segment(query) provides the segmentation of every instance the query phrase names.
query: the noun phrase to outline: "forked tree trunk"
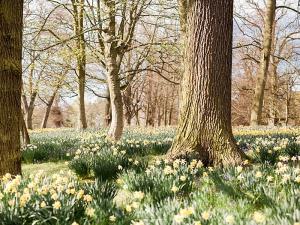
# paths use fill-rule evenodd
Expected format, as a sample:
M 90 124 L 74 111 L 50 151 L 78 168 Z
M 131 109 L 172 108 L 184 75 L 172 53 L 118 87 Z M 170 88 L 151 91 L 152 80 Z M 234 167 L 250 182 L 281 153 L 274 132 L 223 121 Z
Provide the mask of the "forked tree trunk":
M 274 22 L 275 18 L 276 4 L 276 0 L 267 0 L 267 7 L 264 22 L 264 27 L 263 42 L 262 47 L 260 64 L 258 73 L 257 78 L 254 97 L 252 105 L 251 114 L 251 120 L 250 122 L 251 126 L 261 125 L 264 96 L 264 92 L 267 78 L 270 59 L 272 45 L 273 27 Z
M 37 92 L 36 92 L 32 93 L 32 94 L 30 98 L 30 100 L 26 113 L 26 119 L 27 129 L 28 129 L 32 130 L 33 128 L 33 123 L 32 119 L 35 106 L 35 101 L 37 96 Z
M 233 137 L 231 123 L 231 88 L 232 54 L 233 6 L 233 0 L 197 0 L 189 2 L 188 8 L 187 23 L 188 24 L 186 36 L 185 64 L 185 71 L 182 83 L 182 100 L 180 110 L 180 119 L 176 137 L 172 147 L 167 155 L 172 159 L 176 158 L 199 159 L 206 165 L 230 165 L 240 163 L 244 157 L 244 153 L 238 149 Z
M 23 10 L 23 0 L 2 0 L 0 3 L 0 176 L 6 173 L 10 173 L 16 175 L 21 173 L 20 137 L 22 120 L 21 113 L 21 100 L 22 78 L 22 67 L 21 63 L 22 55 L 22 42 Z
M 26 97 L 23 93 L 22 98 L 24 107 L 25 115 L 25 120 L 27 128 L 32 130 L 33 128 L 32 118 L 34 109 L 35 107 L 35 102 L 37 94 L 37 92 L 34 92 L 32 93 L 31 94 L 29 103 L 29 105 Z

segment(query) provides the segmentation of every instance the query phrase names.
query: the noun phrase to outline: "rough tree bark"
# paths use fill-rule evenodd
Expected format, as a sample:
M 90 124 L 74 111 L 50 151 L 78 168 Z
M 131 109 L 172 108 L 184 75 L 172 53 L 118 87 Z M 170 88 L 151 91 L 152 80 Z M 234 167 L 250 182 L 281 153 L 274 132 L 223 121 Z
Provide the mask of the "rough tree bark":
M 273 26 L 275 18 L 276 4 L 276 0 L 267 0 L 267 6 L 264 21 L 264 28 L 262 48 L 261 55 L 260 64 L 256 84 L 254 97 L 252 105 L 251 114 L 251 120 L 250 122 L 251 126 L 256 126 L 261 124 L 262 117 L 262 113 L 264 97 L 264 93 L 268 72 L 269 65 L 272 46 L 273 32 Z
M 167 156 L 171 159 L 177 158 L 200 159 L 206 165 L 230 165 L 240 163 L 243 159 L 245 155 L 237 147 L 233 137 L 231 123 L 231 83 L 232 61 L 233 0 L 198 0 L 189 2 L 187 9 L 187 24 L 189 24 L 186 31 L 185 70 L 182 82 L 182 100 L 180 108 L 180 119 L 176 137 L 171 149 L 169 151 Z
M 0 176 L 6 173 L 10 173 L 16 175 L 21 173 L 20 137 L 22 120 L 21 113 L 21 100 L 22 78 L 22 67 L 21 63 L 22 55 L 22 37 L 23 15 L 23 0 L 17 0 L 13 1 L 9 0 L 1 0 L 0 3 L 0 107 Z

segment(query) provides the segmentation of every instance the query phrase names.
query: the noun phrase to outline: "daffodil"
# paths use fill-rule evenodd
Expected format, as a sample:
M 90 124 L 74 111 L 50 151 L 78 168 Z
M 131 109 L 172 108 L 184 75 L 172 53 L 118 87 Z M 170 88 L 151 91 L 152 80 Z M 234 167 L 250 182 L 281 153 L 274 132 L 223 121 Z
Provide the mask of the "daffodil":
M 257 211 L 255 212 L 254 212 L 253 216 L 253 220 L 257 223 L 264 223 L 266 219 L 264 214 L 258 211 Z

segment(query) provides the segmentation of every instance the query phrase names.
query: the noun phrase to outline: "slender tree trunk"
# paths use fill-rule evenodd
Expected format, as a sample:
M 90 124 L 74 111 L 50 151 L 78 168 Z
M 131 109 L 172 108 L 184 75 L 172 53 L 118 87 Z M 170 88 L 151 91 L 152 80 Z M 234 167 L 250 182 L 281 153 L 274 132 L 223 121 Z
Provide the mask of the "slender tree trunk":
M 146 127 L 149 125 L 150 119 L 150 104 L 148 100 L 146 108 L 146 116 L 145 120 L 146 124 L 145 123 Z
M 167 92 L 165 97 L 163 113 L 164 125 L 165 126 L 167 126 L 168 121 L 167 123 L 168 117 L 168 103 L 169 99 L 168 96 L 168 92 Z
M 23 141 L 23 145 L 29 145 L 31 143 L 30 138 L 26 125 L 25 121 L 23 117 L 23 115 L 21 115 L 22 120 L 21 123 L 22 121 L 21 127 L 22 125 L 22 133 Z
M 287 95 L 286 98 L 285 113 L 285 125 L 288 126 L 290 113 L 290 99 L 291 101 L 290 91 L 289 78 L 288 80 L 286 90 Z
M 114 140 L 118 140 L 121 138 L 123 131 L 124 124 L 123 117 L 123 104 L 121 92 L 120 87 L 120 83 L 118 75 L 115 70 L 114 61 L 113 61 L 111 65 L 108 65 L 108 79 L 107 79 L 110 92 L 111 112 L 111 122 L 110 127 L 108 133 L 108 137 Z
M 21 164 L 20 139 L 22 119 L 21 114 L 21 100 L 22 78 L 22 67 L 21 63 L 22 57 L 22 38 L 23 16 L 23 0 L 17 0 L 13 1 L 9 0 L 2 0 L 0 3 L 0 107 L 0 176 L 6 173 L 10 173 L 16 175 L 21 173 Z
M 172 119 L 173 111 L 173 107 L 171 104 L 171 107 L 169 111 L 168 125 L 171 126 L 172 124 Z
M 131 97 L 132 93 L 131 86 L 129 83 L 128 86 L 127 86 L 125 91 L 124 92 L 123 98 L 125 109 L 125 113 L 126 123 L 129 127 L 131 125 L 132 113 L 132 101 Z
M 32 119 L 35 106 L 35 102 L 37 94 L 37 92 L 33 92 L 30 98 L 30 102 L 27 109 L 26 114 L 26 119 L 27 129 L 33 130 L 33 126 Z
M 286 113 L 285 124 L 287 127 L 289 123 L 289 117 L 290 111 L 289 110 L 290 102 L 288 98 L 286 101 L 286 111 L 285 109 Z
M 46 106 L 46 108 L 43 118 L 41 125 L 42 130 L 43 129 L 47 128 L 47 125 L 51 110 L 52 104 L 50 106 L 49 102 Z
M 139 114 L 139 110 L 136 110 L 135 112 L 136 122 L 136 126 L 140 126 Z
M 157 116 L 157 126 L 160 127 L 161 125 L 161 121 L 162 117 L 160 104 L 157 104 L 158 109 Z
M 254 97 L 251 112 L 251 119 L 250 124 L 253 126 L 260 125 L 262 118 L 262 113 L 264 97 L 264 92 L 267 78 L 271 52 L 272 44 L 273 30 L 273 26 L 275 18 L 276 4 L 276 0 L 267 0 L 267 8 L 264 21 L 264 29 L 262 49 L 261 56 L 260 64 L 258 73 L 257 78 Z
M 270 82 L 271 90 L 271 98 L 270 113 L 270 117 L 269 126 L 276 126 L 277 124 L 278 113 L 277 96 L 277 85 L 278 81 L 277 76 L 277 66 L 276 62 L 273 62 L 272 68 L 271 70 L 271 74 L 270 78 L 271 78 Z
M 47 127 L 48 120 L 50 115 L 51 109 L 55 99 L 57 92 L 56 90 L 50 98 L 47 104 L 46 105 L 46 109 L 43 119 L 41 126 L 42 130 L 43 129 Z
M 187 9 L 188 5 L 188 4 L 186 0 L 178 0 L 179 12 L 180 22 L 180 26 L 182 35 L 184 35 L 186 33 L 187 27 L 187 23 L 188 7 Z
M 168 121 L 168 125 L 170 126 L 172 125 L 173 113 L 174 109 L 175 97 L 175 91 L 173 88 L 172 92 L 170 104 L 169 114 Z M 174 86 L 173 87 L 174 89 Z
M 85 95 L 86 73 L 86 46 L 84 34 L 84 0 L 72 0 L 73 7 L 74 13 L 74 27 L 75 33 L 77 37 L 76 39 L 77 55 L 77 62 L 78 80 L 78 84 L 79 104 L 79 126 L 82 130 L 87 128 L 87 124 L 85 108 Z
M 79 117 L 80 123 L 79 125 L 81 129 L 86 129 L 87 127 L 86 113 L 85 108 L 85 74 L 83 77 L 83 72 L 79 72 L 79 115 L 80 113 Z M 79 70 L 82 71 L 82 69 Z
M 109 126 L 111 122 L 111 107 L 109 93 L 108 91 L 108 95 L 106 99 L 105 100 L 105 110 L 104 123 L 106 127 L 110 127 Z
M 185 56 L 185 71 L 182 83 L 182 97 L 179 126 L 175 140 L 168 154 L 169 158 L 173 159 L 177 158 L 200 159 L 206 165 L 229 165 L 240 163 L 244 157 L 244 153 L 237 148 L 233 137 L 231 125 L 231 83 L 232 61 L 233 0 L 202 0 L 200 1 L 190 1 L 188 6 L 187 25 L 188 23 Z M 215 66 L 217 61 L 218 66 Z

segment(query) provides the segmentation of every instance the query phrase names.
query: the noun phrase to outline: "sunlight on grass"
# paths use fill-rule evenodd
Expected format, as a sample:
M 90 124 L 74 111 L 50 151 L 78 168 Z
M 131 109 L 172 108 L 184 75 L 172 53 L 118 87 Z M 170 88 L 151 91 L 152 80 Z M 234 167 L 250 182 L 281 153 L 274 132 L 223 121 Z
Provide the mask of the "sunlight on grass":
M 61 170 L 66 171 L 68 170 L 68 166 L 64 163 L 66 162 L 59 162 L 55 163 L 50 163 L 32 164 L 26 164 L 22 165 L 22 170 L 24 175 L 36 174 L 38 171 L 42 170 L 44 171 L 46 175 L 51 175 L 60 172 Z

